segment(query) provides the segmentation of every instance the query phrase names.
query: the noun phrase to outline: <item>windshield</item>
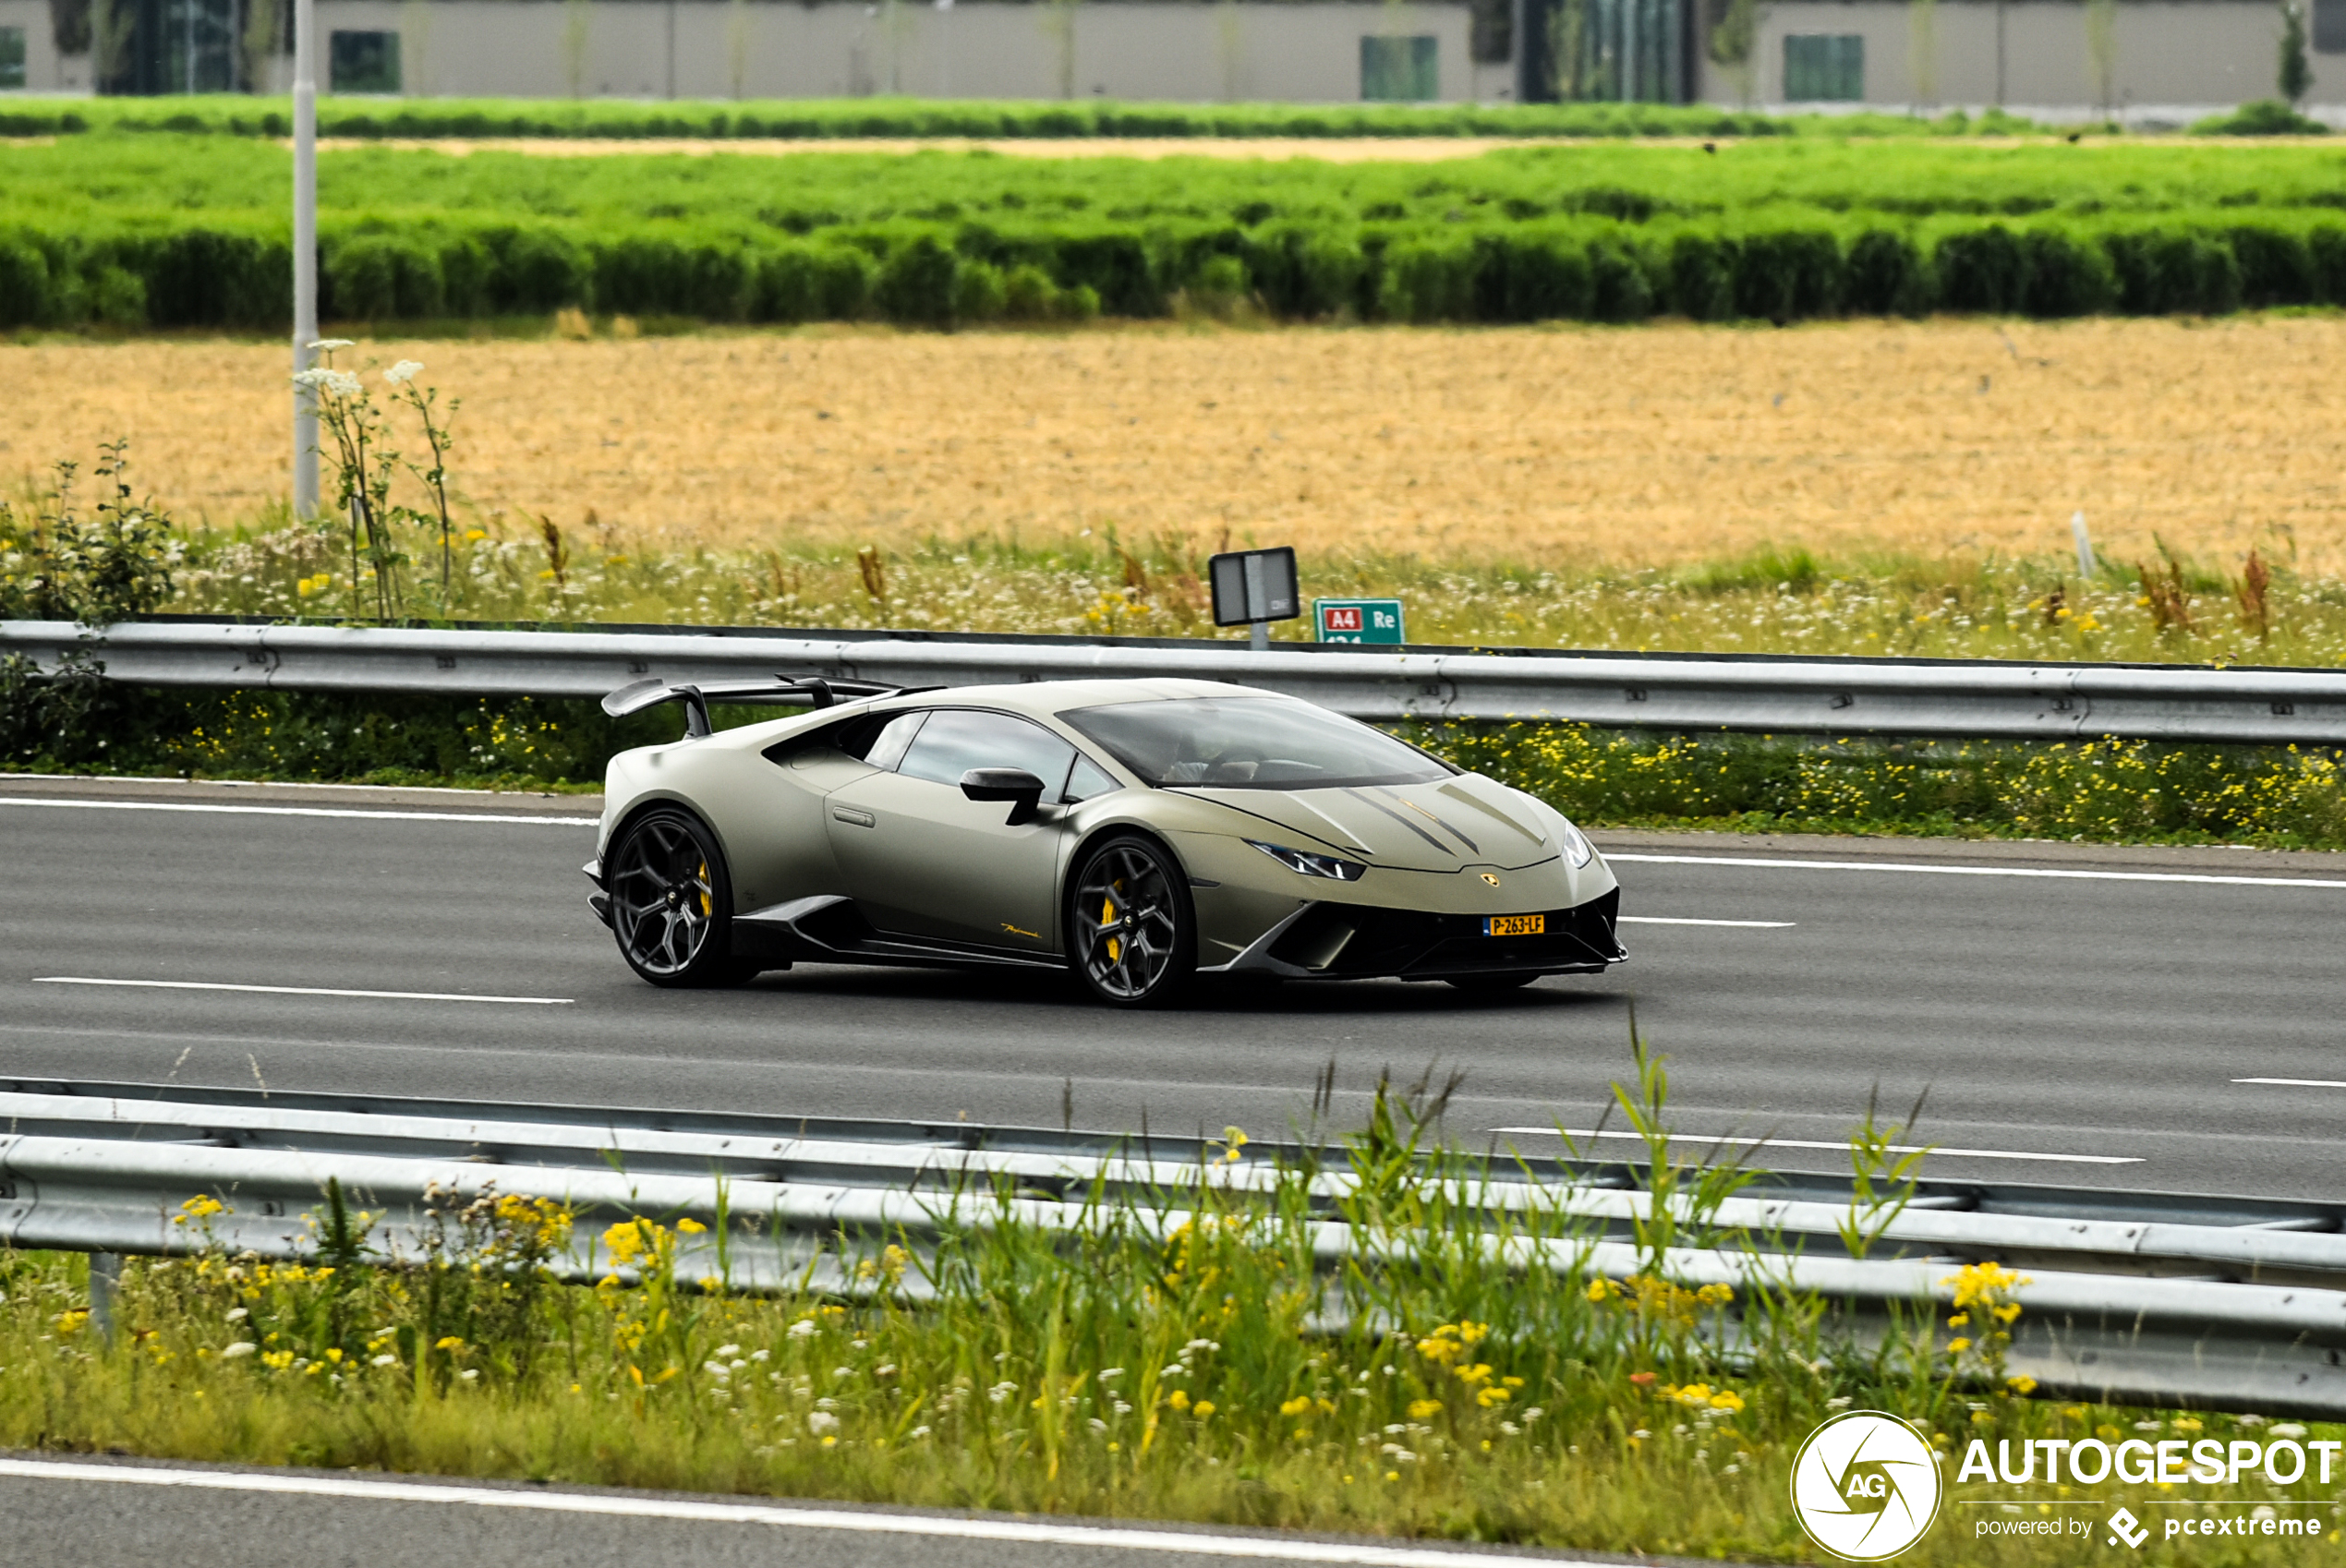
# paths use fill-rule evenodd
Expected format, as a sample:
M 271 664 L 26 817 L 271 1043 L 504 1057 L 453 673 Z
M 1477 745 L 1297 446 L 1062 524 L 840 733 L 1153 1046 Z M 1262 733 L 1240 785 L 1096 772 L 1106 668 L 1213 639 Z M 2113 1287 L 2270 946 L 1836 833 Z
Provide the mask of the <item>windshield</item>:
M 1152 785 L 1292 790 L 1429 782 L 1449 777 L 1451 769 L 1378 730 L 1303 703 L 1272 698 L 1179 698 L 1074 710 L 1058 716 Z

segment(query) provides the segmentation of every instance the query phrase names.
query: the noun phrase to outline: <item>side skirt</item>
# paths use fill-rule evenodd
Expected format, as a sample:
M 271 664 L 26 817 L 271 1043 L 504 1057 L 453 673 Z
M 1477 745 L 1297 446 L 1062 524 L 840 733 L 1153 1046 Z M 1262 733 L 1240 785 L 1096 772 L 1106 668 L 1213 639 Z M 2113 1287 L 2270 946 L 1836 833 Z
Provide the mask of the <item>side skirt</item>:
M 1062 957 L 880 932 L 870 925 L 848 897 L 832 895 L 799 899 L 732 918 L 733 955 L 782 967 L 792 962 L 824 962 L 1064 972 L 1068 967 Z

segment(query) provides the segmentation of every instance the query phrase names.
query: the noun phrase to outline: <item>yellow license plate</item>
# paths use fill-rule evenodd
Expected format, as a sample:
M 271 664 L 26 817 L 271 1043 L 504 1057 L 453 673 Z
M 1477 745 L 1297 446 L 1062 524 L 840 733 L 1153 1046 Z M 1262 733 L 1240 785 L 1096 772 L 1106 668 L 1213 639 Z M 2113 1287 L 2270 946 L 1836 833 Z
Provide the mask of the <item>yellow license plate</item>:
M 1544 914 L 1533 914 L 1518 916 L 1488 917 L 1485 922 L 1485 935 L 1492 936 L 1534 935 L 1544 934 Z

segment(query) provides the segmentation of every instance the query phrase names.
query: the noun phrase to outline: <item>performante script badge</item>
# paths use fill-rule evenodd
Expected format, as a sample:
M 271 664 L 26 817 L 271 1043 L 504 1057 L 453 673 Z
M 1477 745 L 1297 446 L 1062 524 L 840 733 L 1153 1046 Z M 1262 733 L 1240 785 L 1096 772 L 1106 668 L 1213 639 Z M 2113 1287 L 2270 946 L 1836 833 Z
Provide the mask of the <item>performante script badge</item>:
M 1935 1518 L 1942 1497 L 1938 1459 L 1920 1431 L 1897 1417 L 1871 1411 L 1850 1411 L 1828 1420 L 1810 1434 L 1796 1456 L 1791 1479 L 1792 1502 L 1804 1531 L 1822 1550 L 1851 1562 L 1879 1562 L 1896 1555 L 1922 1537 Z

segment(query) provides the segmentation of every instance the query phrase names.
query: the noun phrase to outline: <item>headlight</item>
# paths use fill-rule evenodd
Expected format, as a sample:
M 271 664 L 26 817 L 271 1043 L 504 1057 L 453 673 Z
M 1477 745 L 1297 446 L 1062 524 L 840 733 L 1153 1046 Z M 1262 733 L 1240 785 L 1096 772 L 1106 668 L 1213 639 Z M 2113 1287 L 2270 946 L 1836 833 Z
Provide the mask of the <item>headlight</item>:
M 1360 880 L 1368 869 L 1366 865 L 1332 856 L 1308 852 L 1260 841 L 1245 841 L 1300 874 L 1322 877 L 1345 882 Z
M 1568 819 L 1562 819 L 1563 848 L 1571 866 L 1576 869 L 1587 866 L 1595 855 L 1594 847 Z

